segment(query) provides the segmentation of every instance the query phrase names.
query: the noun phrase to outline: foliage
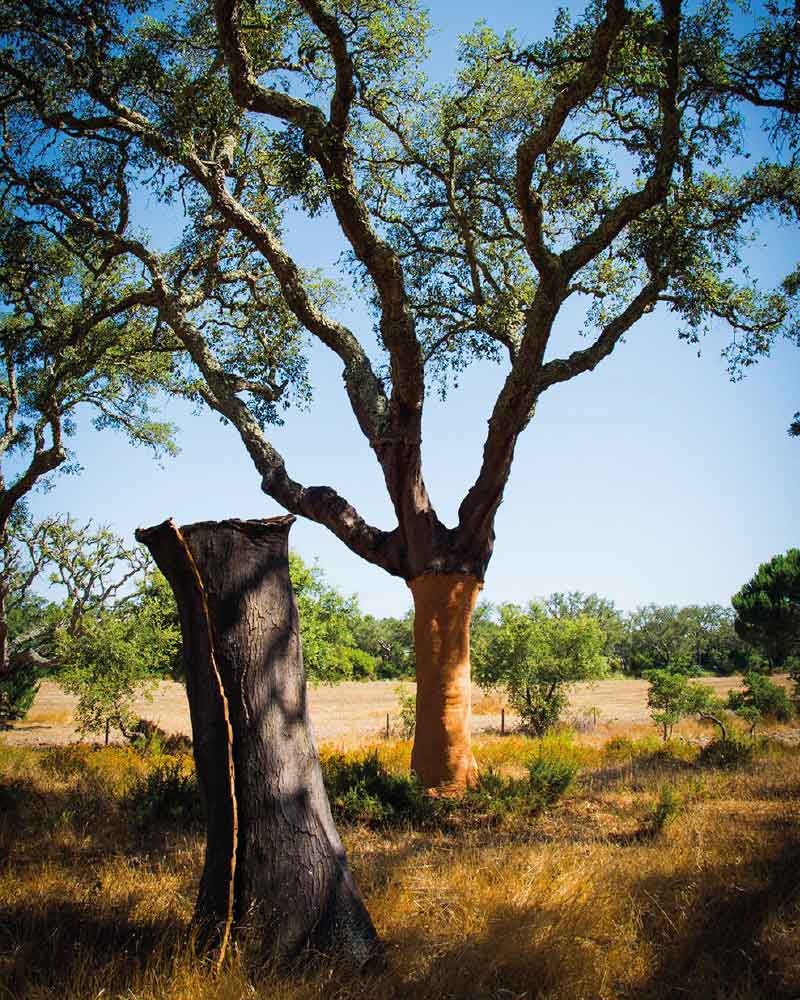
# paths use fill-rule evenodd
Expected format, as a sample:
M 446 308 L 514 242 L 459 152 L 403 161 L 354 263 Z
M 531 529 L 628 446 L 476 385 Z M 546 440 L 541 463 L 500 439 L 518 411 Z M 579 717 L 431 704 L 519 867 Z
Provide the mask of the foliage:
M 726 728 L 720 718 L 720 712 L 724 706 L 708 687 L 690 681 L 685 674 L 667 670 L 654 670 L 646 672 L 645 676 L 649 683 L 647 699 L 651 717 L 656 725 L 661 726 L 663 741 L 667 742 L 671 736 L 674 725 L 683 718 L 694 715 L 714 721 L 724 733 Z
M 753 650 L 736 637 L 733 626 L 733 612 L 719 605 L 678 607 L 674 605 L 660 606 L 652 604 L 638 608 L 627 616 L 620 646 L 621 656 L 625 672 L 639 677 L 649 670 L 662 669 L 690 674 L 708 671 L 725 674 L 755 666 L 759 660 Z
M 548 615 L 554 618 L 585 616 L 597 621 L 603 633 L 604 639 L 602 654 L 607 660 L 611 669 L 616 669 L 621 663 L 623 641 L 626 631 L 626 624 L 622 614 L 615 606 L 614 602 L 602 597 L 595 593 L 585 594 L 579 591 L 555 592 L 548 596 L 543 603 Z
M 405 740 L 413 739 L 416 725 L 416 692 L 400 684 L 395 690 L 399 707 L 399 723 L 400 737 Z
M 36 665 L 30 663 L 17 667 L 12 671 L 0 674 L 0 729 L 8 722 L 24 718 L 34 701 L 41 678 L 41 671 Z
M 374 675 L 374 661 L 370 654 L 357 647 L 354 634 L 360 616 L 356 597 L 344 598 L 335 587 L 326 583 L 323 571 L 317 566 L 307 566 L 297 553 L 290 553 L 289 559 L 290 573 L 300 620 L 304 664 L 308 678 L 313 682 L 333 683 L 345 680 L 369 679 Z
M 0 438 L 0 674 L 25 669 L 32 657 L 42 657 L 38 648 L 18 646 L 27 636 L 6 636 L 17 623 L 22 605 L 30 601 L 29 588 L 42 567 L 43 554 L 35 549 L 46 542 L 40 525 L 32 525 L 25 506 L 33 489 L 50 487 L 56 470 L 76 471 L 78 465 L 69 462 L 67 439 L 74 430 L 77 410 L 89 409 L 98 428 L 111 427 L 123 432 L 134 443 L 147 445 L 159 454 L 174 452 L 172 426 L 152 420 L 151 407 L 157 391 L 172 385 L 172 363 L 141 315 L 144 302 L 132 266 L 113 260 L 85 241 L 80 249 L 72 237 L 28 225 L 20 215 L 21 204 L 6 187 L 0 218 L 0 424 L 4 428 Z
M 529 759 L 526 778 L 506 777 L 491 767 L 481 770 L 476 784 L 457 798 L 430 796 L 412 775 L 392 773 L 382 762 L 376 750 L 365 753 L 322 753 L 321 758 L 324 779 L 335 818 L 339 821 L 381 826 L 406 825 L 450 829 L 468 824 L 528 819 L 553 806 L 574 781 L 578 766 L 569 760 L 541 754 Z
M 753 736 L 759 722 L 766 720 L 784 723 L 791 720 L 795 713 L 794 707 L 785 689 L 771 681 L 767 676 L 750 671 L 743 677 L 744 689 L 740 691 L 730 691 L 726 705 L 741 718 L 750 724 L 750 731 Z
M 702 748 L 697 761 L 699 765 L 713 768 L 728 769 L 733 769 L 747 766 L 752 762 L 756 748 L 754 741 L 734 734 L 722 739 L 713 740 Z
M 376 751 L 365 754 L 330 753 L 320 755 L 324 780 L 335 819 L 370 824 L 430 822 L 436 810 L 436 803 L 425 791 L 413 775 L 391 773 L 381 762 Z
M 134 724 L 133 702 L 137 697 L 149 695 L 157 679 L 171 671 L 180 643 L 180 635 L 173 608 L 163 602 L 164 586 L 155 586 L 147 576 L 138 590 L 122 603 L 110 608 L 102 608 L 80 618 L 74 634 L 64 627 L 56 632 L 56 654 L 60 665 L 58 679 L 63 688 L 79 697 L 75 715 L 82 732 L 105 732 L 107 741 L 110 728 L 115 727 L 125 733 Z
M 203 820 L 203 809 L 197 781 L 193 771 L 181 759 L 167 757 L 134 783 L 125 797 L 124 806 L 141 830 L 149 830 L 155 825 L 164 823 L 177 824 L 184 829 L 198 828 Z
M 409 612 L 404 618 L 376 618 L 370 615 L 361 616 L 355 622 L 353 628 L 354 640 L 359 648 L 372 657 L 374 661 L 374 676 L 379 679 L 394 679 L 413 678 L 415 674 L 415 659 L 413 629 L 413 612 Z
M 212 9 L 108 0 L 87 19 L 82 3 L 6 2 L 0 10 L 2 92 L 14 96 L 2 126 L 2 180 L 21 217 L 14 238 L 36 241 L 65 256 L 70 275 L 82 263 L 90 293 L 123 288 L 133 297 L 136 318 L 167 365 L 172 390 L 207 404 L 236 428 L 256 467 L 264 490 L 287 509 L 325 525 L 356 553 L 403 579 L 468 563 L 482 579 L 516 445 L 545 391 L 597 368 L 653 310 L 668 310 L 679 335 L 693 343 L 721 324 L 732 333 L 725 357 L 735 378 L 783 336 L 796 343 L 798 276 L 792 271 L 772 289 L 754 284 L 744 256 L 755 224 L 765 217 L 794 222 L 799 216 L 793 15 L 771 4 L 766 18 L 721 0 L 705 8 L 592 1 L 577 18 L 561 11 L 548 37 L 529 44 L 511 31 L 501 38 L 483 22 L 460 38 L 457 69 L 445 83 L 424 78 L 429 18 L 412 2 L 221 4 Z M 399 522 L 386 532 L 366 523 L 348 500 L 329 487 L 307 488 L 293 479 L 265 432 L 290 402 L 306 403 L 308 338 L 316 338 L 341 361 L 348 403 L 380 465 Z M 466 366 L 477 360 L 502 361 L 509 369 L 491 413 L 481 469 L 459 508 L 458 525 L 445 530 L 423 485 L 421 413 L 431 386 L 446 395 Z M 374 310 L 377 356 L 339 318 L 329 277 L 300 267 L 282 243 L 297 213 L 313 218 L 326 210 L 334 218 L 347 250 L 330 268 Z M 183 232 L 165 249 L 144 231 L 135 206 L 148 197 L 171 209 Z M 583 311 L 586 346 L 560 357 L 552 340 L 561 312 L 575 305 Z M 760 140 L 754 107 L 777 109 L 780 122 L 763 122 L 768 152 L 755 163 L 746 155 Z M 49 274 L 39 245 L 16 257 Z
M 761 651 L 767 659 L 771 670 L 782 668 L 791 657 L 800 655 L 800 549 L 790 549 L 785 554 L 776 556 L 768 562 L 761 564 L 755 575 L 731 598 L 736 614 L 735 628 L 738 635 Z
M 671 784 L 663 784 L 660 789 L 658 798 L 651 808 L 645 822 L 642 833 L 646 837 L 655 837 L 662 833 L 674 820 L 681 812 L 683 808 L 683 802 Z
M 607 669 L 607 663 L 601 652 L 605 638 L 597 621 L 586 616 L 549 618 L 540 605 L 532 604 L 525 610 L 515 605 L 505 604 L 500 606 L 496 626 L 475 649 L 474 658 L 476 678 L 485 689 L 500 685 L 507 691 L 510 703 L 521 716 L 524 726 L 537 735 L 543 735 L 556 724 L 567 703 L 567 688 L 574 682 L 602 677 Z

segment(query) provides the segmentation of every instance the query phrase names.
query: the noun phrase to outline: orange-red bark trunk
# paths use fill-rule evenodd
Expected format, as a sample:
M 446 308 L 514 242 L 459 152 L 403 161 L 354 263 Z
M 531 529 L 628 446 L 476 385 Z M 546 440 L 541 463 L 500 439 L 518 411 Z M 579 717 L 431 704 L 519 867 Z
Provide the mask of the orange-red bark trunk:
M 476 781 L 477 766 L 471 750 L 470 725 L 471 703 L 470 648 L 470 626 L 472 615 L 482 584 L 476 577 L 463 574 L 425 574 L 408 581 L 414 600 L 417 692 L 415 737 L 412 755 L 412 769 L 424 785 L 444 794 L 457 794 Z

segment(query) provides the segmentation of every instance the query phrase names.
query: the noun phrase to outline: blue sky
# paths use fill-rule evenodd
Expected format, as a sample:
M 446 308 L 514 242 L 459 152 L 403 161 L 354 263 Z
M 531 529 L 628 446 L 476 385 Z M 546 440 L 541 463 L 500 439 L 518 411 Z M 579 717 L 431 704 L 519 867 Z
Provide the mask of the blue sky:
M 726 603 L 761 561 L 800 543 L 800 440 L 788 438 L 785 427 L 800 404 L 800 351 L 783 342 L 738 384 L 729 383 L 719 352 L 726 340 L 723 330 L 697 348 L 678 340 L 670 315 L 663 311 L 643 321 L 597 370 L 547 392 L 518 446 L 513 471 L 496 523 L 497 541 L 484 592 L 486 599 L 522 601 L 560 589 L 596 591 L 626 609 L 645 603 Z M 34 513 L 64 511 L 110 525 L 123 535 L 172 515 L 180 523 L 209 518 L 271 516 L 281 510 L 259 491 L 259 480 L 235 432 L 209 413 L 195 414 L 182 403 L 170 402 L 166 410 L 180 428 L 181 455 L 158 466 L 146 452 L 129 448 L 117 434 L 94 432 L 85 420 L 72 444 L 85 471 L 79 476 L 58 478 L 53 491 L 34 497 Z M 327 483 L 342 491 L 368 520 L 388 529 L 394 523 L 377 464 L 357 428 L 342 391 L 338 365 L 321 347 L 311 356 L 315 398 L 309 413 L 289 412 L 286 425 L 271 434 L 293 477 L 307 485 Z M 446 403 L 430 398 L 424 421 L 425 480 L 441 518 L 449 523 L 478 469 L 486 424 L 503 372 L 483 363 L 468 371 Z M 402 614 L 411 605 L 406 585 L 358 559 L 324 528 L 299 520 L 292 530 L 292 545 L 307 560 L 318 558 L 330 580 L 347 593 L 357 593 L 364 610 L 377 614 Z M 436 68 L 450 61 L 457 34 L 481 16 L 499 30 L 514 25 L 520 6 L 500 0 L 488 6 L 471 1 L 430 4 L 433 23 L 440 27 L 433 43 Z M 327 222 L 297 222 L 286 241 L 304 264 L 335 260 L 338 243 Z M 772 229 L 757 247 L 756 272 L 767 281 L 788 269 L 797 234 Z M 536 38 L 550 26 L 555 5 L 539 4 L 535 23 L 520 26 L 523 37 Z M 368 337 L 371 321 L 355 301 L 345 313 L 354 330 Z M 574 340 L 574 317 L 566 316 L 559 334 L 565 344 Z

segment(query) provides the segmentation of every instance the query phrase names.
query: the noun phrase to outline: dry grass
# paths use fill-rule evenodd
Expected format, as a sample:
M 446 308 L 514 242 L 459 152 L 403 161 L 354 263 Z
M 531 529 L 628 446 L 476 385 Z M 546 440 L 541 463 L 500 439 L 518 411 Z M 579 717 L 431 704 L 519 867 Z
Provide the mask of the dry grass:
M 172 824 L 142 835 L 123 810 L 125 788 L 153 763 L 121 747 L 98 751 L 0 747 L 0 996 L 21 1000 L 188 1000 L 412 998 L 493 998 L 499 1000 L 696 997 L 711 1000 L 786 1000 L 800 996 L 800 752 L 775 743 L 748 768 L 732 772 L 701 769 L 692 761 L 696 748 L 676 742 L 674 754 L 657 754 L 651 728 L 642 741 L 601 746 L 594 735 L 575 739 L 564 733 L 545 742 L 546 753 L 579 761 L 582 778 L 557 808 L 532 822 L 447 836 L 437 831 L 344 829 L 343 834 L 352 865 L 387 948 L 388 967 L 377 975 L 358 976 L 332 965 L 293 975 L 249 967 L 246 954 L 236 954 L 218 976 L 192 955 L 185 938 L 202 858 L 202 840 Z M 475 752 L 482 765 L 513 772 L 540 744 L 516 737 L 479 739 Z M 666 788 L 675 804 L 675 818 L 660 831 L 649 822 Z M 407 767 L 409 744 L 396 741 L 377 745 L 390 767 Z
M 309 704 L 318 739 L 333 741 L 350 748 L 377 739 L 385 730 L 387 713 L 390 718 L 390 728 L 396 727 L 398 719 L 397 681 L 384 680 L 368 682 L 350 682 L 333 687 L 321 685 L 309 688 Z M 601 741 L 629 731 L 631 726 L 649 727 L 649 713 L 646 701 L 648 682 L 639 679 L 616 678 L 578 684 L 571 689 L 569 715 L 581 728 L 595 731 Z M 30 746 L 71 742 L 77 738 L 73 717 L 76 698 L 66 694 L 50 679 L 42 683 L 29 716 L 3 735 L 4 742 Z M 134 706 L 136 713 L 159 724 L 166 731 L 190 734 L 191 730 L 185 687 L 174 682 L 161 681 L 151 701 L 143 699 Z M 499 732 L 504 699 L 496 692 L 486 693 L 473 684 L 473 733 Z M 710 677 L 701 680 L 721 696 L 741 684 L 740 678 Z M 506 705 L 506 725 L 510 731 L 519 721 Z M 785 675 L 774 679 L 787 686 L 791 683 Z M 405 680 L 401 686 L 413 691 L 414 684 Z

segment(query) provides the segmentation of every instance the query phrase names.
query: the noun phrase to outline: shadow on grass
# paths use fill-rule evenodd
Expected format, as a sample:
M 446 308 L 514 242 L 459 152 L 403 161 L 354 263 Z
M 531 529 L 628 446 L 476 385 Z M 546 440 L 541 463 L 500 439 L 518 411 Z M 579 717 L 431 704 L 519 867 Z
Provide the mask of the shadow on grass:
M 772 1000 L 796 1000 L 800 993 L 800 980 L 789 981 L 785 971 L 771 953 L 763 937 L 771 921 L 797 920 L 800 909 L 800 843 L 794 839 L 770 855 L 756 858 L 746 872 L 736 864 L 720 866 L 712 873 L 717 891 L 703 894 L 691 911 L 684 931 L 677 938 L 666 922 L 655 914 L 653 926 L 644 929 L 662 940 L 661 959 L 644 990 L 638 995 L 644 1000 L 675 996 L 732 996 L 763 997 Z M 681 890 L 676 884 L 644 879 L 639 888 L 653 898 Z
M 617 928 L 609 922 L 609 913 L 596 912 L 591 898 L 582 902 L 580 895 L 559 902 L 494 906 L 480 934 L 432 940 L 425 912 L 419 920 L 409 919 L 388 943 L 390 974 L 375 985 L 375 995 L 392 1000 L 413 996 L 417 1000 L 484 998 L 557 998 L 565 1000 L 611 996 L 624 1000 L 666 1000 L 670 998 L 734 998 L 744 1000 L 798 1000 L 800 985 L 797 967 L 783 963 L 769 941 L 776 925 L 800 919 L 800 848 L 795 827 L 772 823 L 787 838 L 774 849 L 754 857 L 750 865 L 720 864 L 698 872 L 686 870 L 632 880 L 620 889 L 642 915 L 636 933 L 644 952 L 658 957 L 640 977 L 630 975 L 628 965 L 639 959 L 636 942 L 605 962 L 617 943 Z M 358 877 L 371 891 L 429 846 L 420 842 L 371 860 L 372 878 Z M 355 988 L 341 996 L 361 996 Z
M 85 995 L 94 997 L 102 988 L 111 996 L 122 995 L 134 981 L 140 980 L 156 955 L 165 955 L 186 947 L 187 931 L 178 921 L 139 923 L 132 921 L 122 907 L 111 907 L 99 900 L 91 900 L 86 903 L 62 902 L 34 908 L 21 901 L 13 905 L 0 906 L 0 995 L 22 1000 L 28 997 L 52 997 Z

